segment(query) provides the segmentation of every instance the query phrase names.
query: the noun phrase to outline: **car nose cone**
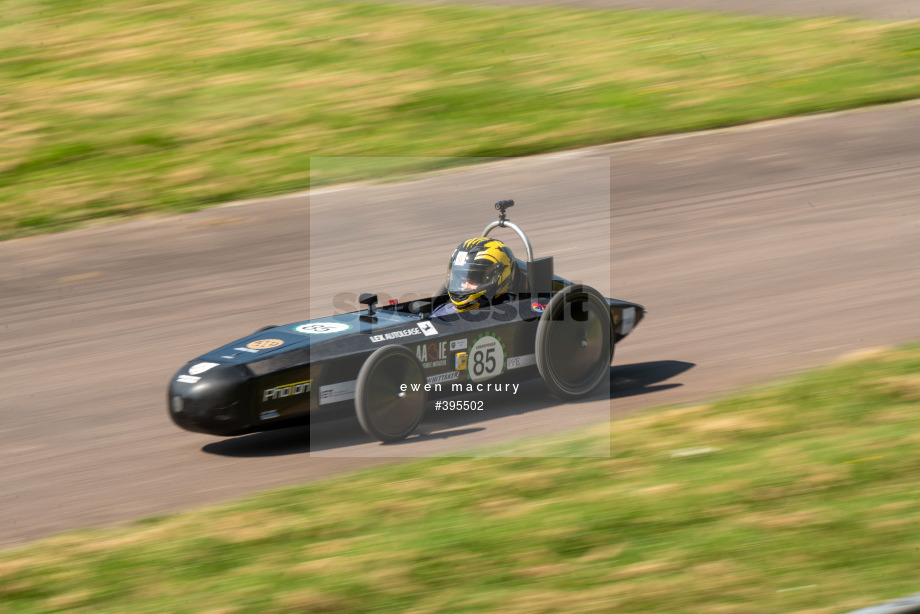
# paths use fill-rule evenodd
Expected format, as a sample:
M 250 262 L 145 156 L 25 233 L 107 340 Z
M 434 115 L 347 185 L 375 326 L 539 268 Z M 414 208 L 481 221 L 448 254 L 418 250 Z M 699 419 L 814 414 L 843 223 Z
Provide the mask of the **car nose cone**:
M 185 366 L 173 377 L 168 390 L 168 408 L 171 419 L 179 426 L 187 430 L 218 435 L 238 434 L 251 421 L 250 415 L 252 407 L 249 382 L 251 375 L 243 365 L 217 364 L 202 373 L 197 362 Z

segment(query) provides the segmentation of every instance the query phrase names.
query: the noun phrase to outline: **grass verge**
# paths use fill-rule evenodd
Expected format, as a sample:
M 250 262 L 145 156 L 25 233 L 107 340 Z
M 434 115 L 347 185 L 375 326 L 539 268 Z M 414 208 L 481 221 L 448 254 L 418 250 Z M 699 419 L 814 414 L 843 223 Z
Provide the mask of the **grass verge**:
M 0 239 L 65 228 L 106 218 L 192 209 L 219 202 L 308 188 L 310 156 L 471 157 L 519 155 L 661 133 L 728 125 L 755 120 L 920 97 L 920 25 L 853 22 L 839 19 L 802 20 L 701 14 L 443 6 L 416 6 L 306 0 L 302 2 L 228 0 L 219 4 L 202 0 L 116 1 L 6 0 L 0 26 Z M 410 159 L 340 166 L 340 173 L 311 177 L 316 185 L 418 169 Z
M 705 405 L 657 409 L 565 438 L 530 443 L 531 452 L 558 453 L 611 437 L 611 458 L 437 459 L 377 469 L 322 483 L 264 493 L 240 502 L 168 518 L 148 519 L 123 528 L 67 534 L 0 554 L 0 612 L 445 612 L 610 612 L 839 613 L 917 591 L 917 544 L 920 540 L 920 501 L 916 496 L 920 462 L 920 344 L 841 362 L 828 368 Z

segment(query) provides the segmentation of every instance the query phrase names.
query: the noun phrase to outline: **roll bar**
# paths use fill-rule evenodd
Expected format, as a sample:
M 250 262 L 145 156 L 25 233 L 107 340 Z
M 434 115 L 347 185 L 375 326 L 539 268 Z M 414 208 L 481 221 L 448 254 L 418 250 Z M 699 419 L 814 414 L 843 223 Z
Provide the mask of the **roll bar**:
M 495 204 L 495 209 L 500 211 L 499 219 L 490 223 L 485 229 L 482 234 L 483 237 L 487 237 L 490 231 L 497 227 L 509 228 L 516 232 L 523 242 L 526 250 L 528 264 L 534 261 L 532 246 L 527 236 L 518 226 L 506 219 L 506 209 L 514 206 L 514 201 L 509 199 L 500 201 Z

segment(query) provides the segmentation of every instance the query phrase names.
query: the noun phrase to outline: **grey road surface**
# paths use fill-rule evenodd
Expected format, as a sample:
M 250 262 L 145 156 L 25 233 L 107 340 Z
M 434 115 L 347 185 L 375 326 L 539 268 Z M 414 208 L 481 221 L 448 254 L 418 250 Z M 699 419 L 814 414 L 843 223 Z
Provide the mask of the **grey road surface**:
M 445 0 L 402 0 L 422 4 L 457 4 L 461 3 L 506 6 L 552 5 L 594 9 L 649 9 L 672 10 L 697 10 L 741 14 L 752 14 L 806 17 L 839 16 L 876 20 L 907 20 L 920 19 L 920 4 L 915 0 Z
M 394 457 L 454 452 L 562 430 L 662 403 L 692 402 L 827 361 L 847 352 L 920 338 L 920 104 L 906 104 L 873 110 L 768 123 L 739 129 L 657 139 L 484 165 L 409 181 L 320 192 L 310 199 L 304 195 L 1 243 L 0 262 L 0 545 L 7 546 L 66 529 L 172 512 L 274 486 L 304 482 Z M 188 359 L 259 327 L 326 315 L 351 292 L 405 293 L 430 291 L 440 283 L 449 254 L 460 240 L 477 234 L 492 217 L 491 202 L 504 197 L 519 201 L 510 216 L 531 234 L 538 254 L 554 254 L 558 272 L 647 306 L 651 315 L 618 349 L 610 390 L 569 406 L 548 399 L 537 381 L 515 396 L 492 399 L 481 416 L 428 419 L 419 436 L 395 447 L 369 443 L 352 422 L 327 427 L 311 454 L 304 428 L 226 440 L 177 430 L 166 417 L 165 389 L 170 376 Z

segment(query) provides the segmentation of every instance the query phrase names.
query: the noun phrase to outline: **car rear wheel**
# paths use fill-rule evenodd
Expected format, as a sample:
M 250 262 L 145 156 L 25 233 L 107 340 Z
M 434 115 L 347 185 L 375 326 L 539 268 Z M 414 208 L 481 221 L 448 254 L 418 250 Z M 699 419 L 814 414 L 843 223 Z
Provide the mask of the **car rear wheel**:
M 553 394 L 563 399 L 575 399 L 587 395 L 609 376 L 610 365 L 613 355 L 613 346 L 611 340 L 611 321 L 609 304 L 598 292 L 589 286 L 576 284 L 565 288 L 550 299 L 538 323 L 535 342 L 536 363 L 542 379 Z
M 426 381 L 422 367 L 414 353 L 402 346 L 385 346 L 375 351 L 365 362 L 359 372 L 356 384 L 355 406 L 359 422 L 367 434 L 383 442 L 393 442 L 405 439 L 416 429 L 423 416 L 428 393 L 423 389 Z

